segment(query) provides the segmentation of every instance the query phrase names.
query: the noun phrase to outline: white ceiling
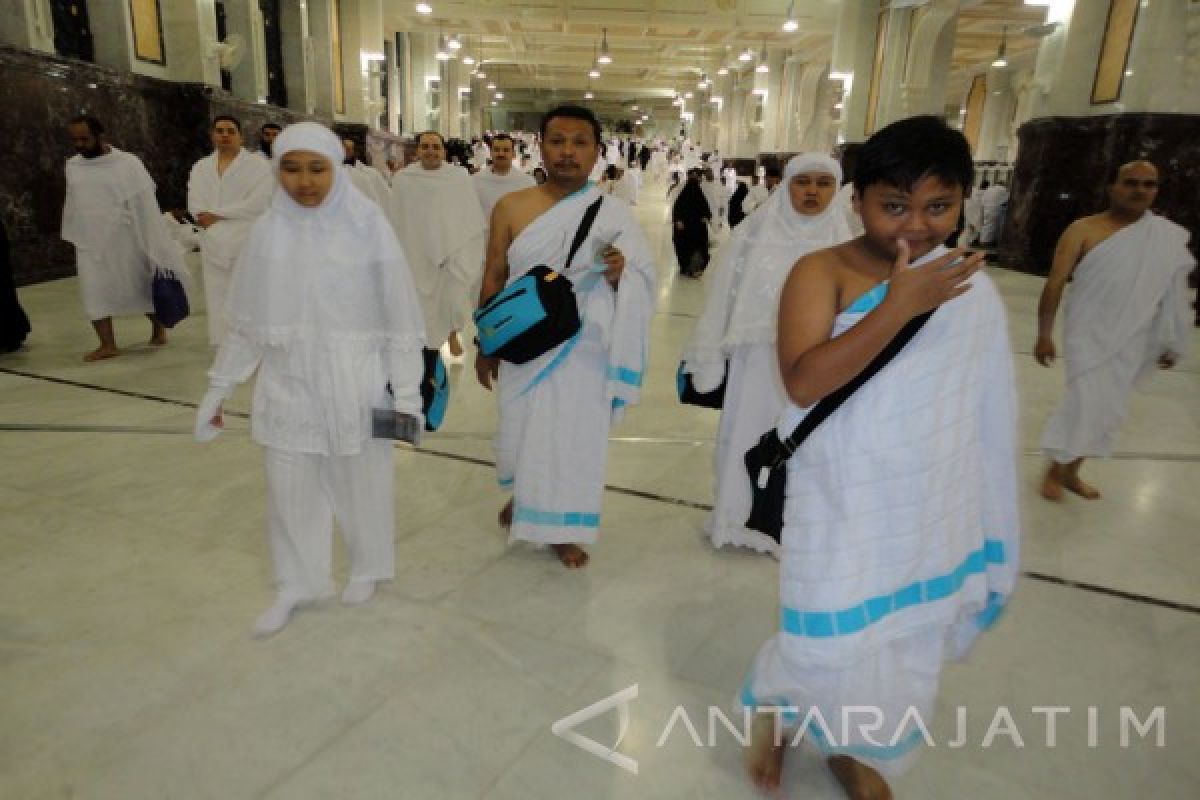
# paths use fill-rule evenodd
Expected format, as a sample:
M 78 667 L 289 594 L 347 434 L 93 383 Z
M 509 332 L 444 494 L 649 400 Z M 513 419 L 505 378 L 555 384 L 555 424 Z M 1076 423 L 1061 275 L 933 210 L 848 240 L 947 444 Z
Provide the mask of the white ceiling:
M 589 85 L 588 74 L 605 29 L 613 63 L 601 68 L 601 78 L 590 82 L 602 110 L 637 100 L 664 107 L 675 89 L 694 89 L 702 71 L 713 77 L 720 63 L 737 64 L 736 56 L 742 49 L 782 48 L 809 61 L 829 59 L 841 2 L 876 2 L 880 0 L 795 0 L 794 13 L 800 27 L 794 34 L 781 31 L 789 4 L 786 0 L 431 0 L 433 15 L 417 15 L 413 0 L 385 0 L 385 26 L 390 30 L 457 34 L 476 58 L 482 53 L 488 74 L 505 91 L 504 105 L 542 107 L 550 100 L 579 100 Z M 978 0 L 958 16 L 949 100 L 957 103 L 956 93 L 964 92 L 971 76 L 994 58 L 1006 25 L 1009 62 L 1030 61 L 1039 42 L 1019 32 L 1044 21 L 1046 8 L 1025 5 L 1023 0 Z

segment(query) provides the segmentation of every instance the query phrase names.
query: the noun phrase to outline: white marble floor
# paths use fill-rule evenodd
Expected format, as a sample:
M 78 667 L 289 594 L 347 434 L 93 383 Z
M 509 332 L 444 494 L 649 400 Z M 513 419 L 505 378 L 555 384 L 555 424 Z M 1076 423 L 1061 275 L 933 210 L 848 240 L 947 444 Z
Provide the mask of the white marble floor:
M 710 549 L 701 539 L 715 414 L 676 403 L 672 379 L 679 351 L 703 300 L 703 284 L 673 280 L 661 199 L 650 196 L 637 211 L 658 249 L 663 280 L 645 401 L 614 434 L 601 540 L 584 572 L 566 572 L 544 552 L 506 546 L 493 521 L 501 499 L 489 467 L 494 405 L 468 374 L 458 374 L 445 432 L 428 437 L 424 451 L 398 454 L 398 578 L 365 608 L 324 607 L 301 613 L 285 631 L 267 642 L 249 639 L 249 624 L 272 597 L 265 537 L 261 456 L 246 434 L 244 419 L 213 445 L 195 445 L 188 434 L 210 357 L 200 317 L 182 324 L 165 350 L 144 347 L 145 321 L 118 320 L 123 357 L 89 366 L 79 357 L 94 345 L 71 279 L 21 291 L 36 330 L 26 349 L 0 361 L 0 798 L 46 798 L 751 798 L 735 740 L 721 727 L 709 747 L 708 706 L 726 709 L 752 656 L 775 624 L 776 563 L 764 557 Z M 1029 355 L 1039 280 L 997 270 L 1011 316 L 1023 406 L 1026 572 L 1009 612 L 964 664 L 947 667 L 932 747 L 895 786 L 899 798 L 1192 798 L 1200 796 L 1200 536 L 1200 374 L 1196 359 L 1157 377 L 1135 400 L 1115 458 L 1088 466 L 1105 498 L 1051 506 L 1035 496 L 1037 433 L 1058 395 L 1062 374 L 1036 366 Z M 553 721 L 632 685 L 639 687 L 620 752 L 640 762 L 635 776 L 551 733 Z M 840 792 L 819 761 L 805 754 L 789 762 L 784 796 L 838 799 Z M 1121 738 L 1122 706 L 1144 719 L 1162 707 L 1164 741 Z M 986 732 L 1000 706 L 1009 708 L 1024 747 L 1005 734 L 983 747 Z M 615 712 L 578 729 L 607 745 L 618 736 Z M 697 747 L 681 724 L 658 746 L 674 709 L 685 708 L 705 746 Z M 1044 706 L 1061 706 L 1056 747 L 1048 747 Z M 967 745 L 953 748 L 959 707 L 967 710 Z M 1096 708 L 1096 747 L 1089 746 L 1088 707 Z M 250 393 L 242 389 L 230 406 L 245 411 Z

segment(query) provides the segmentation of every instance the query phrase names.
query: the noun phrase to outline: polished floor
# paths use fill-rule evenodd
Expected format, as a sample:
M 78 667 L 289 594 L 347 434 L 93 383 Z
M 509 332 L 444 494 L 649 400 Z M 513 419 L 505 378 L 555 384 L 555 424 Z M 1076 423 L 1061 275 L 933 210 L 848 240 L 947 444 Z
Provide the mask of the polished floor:
M 240 418 L 212 445 L 193 444 L 189 431 L 211 357 L 201 316 L 179 326 L 166 349 L 147 348 L 144 320 L 118 320 L 123 357 L 85 366 L 79 357 L 94 344 L 72 279 L 21 290 L 36 331 L 25 349 L 0 362 L 0 798 L 221 798 L 749 798 L 758 796 L 742 773 L 737 742 L 719 720 L 710 738 L 709 706 L 726 711 L 747 665 L 776 622 L 776 563 L 766 557 L 709 548 L 699 532 L 707 502 L 715 414 L 677 404 L 672 379 L 679 351 L 703 303 L 703 283 L 673 280 L 661 191 L 650 188 L 636 210 L 658 250 L 662 285 L 644 401 L 613 434 L 601 539 L 586 570 L 568 573 L 544 551 L 507 546 L 493 519 L 502 499 L 489 466 L 494 400 L 460 371 L 445 430 L 397 457 L 397 579 L 363 609 L 330 605 L 300 613 L 286 630 L 266 642 L 249 638 L 250 622 L 273 599 L 264 528 L 263 460 Z M 1196 798 L 1200 787 L 1200 370 L 1197 358 L 1156 376 L 1135 399 L 1115 458 L 1087 466 L 1104 499 L 1050 505 L 1036 496 L 1037 435 L 1061 388 L 1061 370 L 1040 369 L 1030 357 L 1039 281 L 1024 274 L 994 271 L 1010 311 L 1021 395 L 1025 525 L 1022 579 L 1009 612 L 964 663 L 946 667 L 932 747 L 894 787 L 899 798 Z M 637 761 L 636 775 L 552 733 L 553 722 L 636 684 L 620 753 Z M 817 757 L 800 750 L 788 763 L 782 797 L 840 798 L 840 791 Z M 618 737 L 618 714 L 610 710 L 579 726 L 578 732 L 609 747 Z M 1121 714 L 1158 721 L 1144 740 Z M 246 411 L 250 394 L 244 387 L 229 406 Z M 956 747 L 959 714 L 965 714 L 965 744 Z M 1052 747 L 1046 726 L 1051 712 L 1058 720 Z M 679 706 L 696 729 L 699 746 L 683 724 Z

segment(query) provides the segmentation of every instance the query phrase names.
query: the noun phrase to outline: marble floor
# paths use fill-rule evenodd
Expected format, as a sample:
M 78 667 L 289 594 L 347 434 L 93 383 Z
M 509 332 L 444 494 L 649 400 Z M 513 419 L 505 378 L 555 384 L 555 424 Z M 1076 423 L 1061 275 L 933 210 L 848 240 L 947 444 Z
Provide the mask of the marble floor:
M 602 534 L 587 570 L 568 573 L 543 551 L 507 546 L 493 522 L 501 499 L 490 469 L 494 400 L 459 370 L 445 431 L 428 437 L 422 450 L 397 453 L 397 578 L 363 609 L 330 605 L 303 612 L 278 637 L 251 640 L 250 623 L 272 598 L 264 524 L 262 459 L 241 418 L 213 445 L 193 444 L 189 431 L 211 357 L 201 315 L 179 326 L 166 349 L 147 348 L 144 320 L 118 320 L 123 357 L 85 366 L 79 357 L 94 344 L 71 279 L 25 288 L 20 294 L 36 329 L 26 348 L 0 361 L 0 798 L 221 798 L 753 798 L 735 739 L 720 724 L 709 738 L 709 706 L 727 709 L 747 666 L 776 621 L 776 563 L 748 553 L 711 550 L 701 537 L 716 414 L 676 403 L 672 381 L 678 355 L 703 301 L 704 284 L 673 279 L 661 191 L 649 190 L 636 211 L 657 249 L 662 282 L 644 401 L 613 434 Z M 1196 358 L 1158 376 L 1135 399 L 1115 457 L 1088 467 L 1105 498 L 1051 505 L 1035 496 L 1037 434 L 1061 389 L 1061 370 L 1040 369 L 1029 356 L 1040 281 L 1017 272 L 993 271 L 1009 307 L 1021 393 L 1025 528 L 1022 578 L 1009 612 L 963 664 L 947 666 L 933 733 L 936 743 L 894 787 L 899 798 L 1196 798 L 1200 792 L 1200 427 L 1200 372 Z M 635 775 L 551 733 L 553 722 L 636 684 L 620 753 L 639 762 Z M 840 791 L 818 758 L 802 751 L 788 765 L 781 797 L 840 798 Z M 1162 737 L 1121 739 L 1123 706 L 1143 722 L 1160 707 Z M 618 737 L 617 714 L 609 711 L 577 728 L 606 747 Z M 1004 733 L 982 745 L 1000 707 L 1008 708 L 1021 741 Z M 1048 743 L 1046 706 L 1062 707 L 1053 748 Z M 966 745 L 953 747 L 959 713 L 966 714 Z M 698 731 L 699 747 L 678 719 L 681 706 Z M 229 407 L 246 411 L 250 394 L 243 387 Z

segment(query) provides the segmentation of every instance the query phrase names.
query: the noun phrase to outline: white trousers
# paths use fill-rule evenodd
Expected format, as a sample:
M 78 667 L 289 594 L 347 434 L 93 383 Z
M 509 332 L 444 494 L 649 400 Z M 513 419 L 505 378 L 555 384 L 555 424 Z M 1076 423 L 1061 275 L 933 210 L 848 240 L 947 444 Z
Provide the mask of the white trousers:
M 228 294 L 233 274 L 233 265 L 214 261 L 206 257 L 202 257 L 202 271 L 204 283 L 209 340 L 211 346 L 216 347 L 221 344 L 229 328 L 228 301 Z
M 361 453 L 351 456 L 327 456 L 265 448 L 268 505 L 268 529 L 278 593 L 296 600 L 313 600 L 333 594 L 332 569 L 333 522 L 336 518 L 348 550 L 351 580 L 391 580 L 394 576 L 394 523 L 393 474 L 394 450 L 390 440 L 371 440 L 365 443 Z

